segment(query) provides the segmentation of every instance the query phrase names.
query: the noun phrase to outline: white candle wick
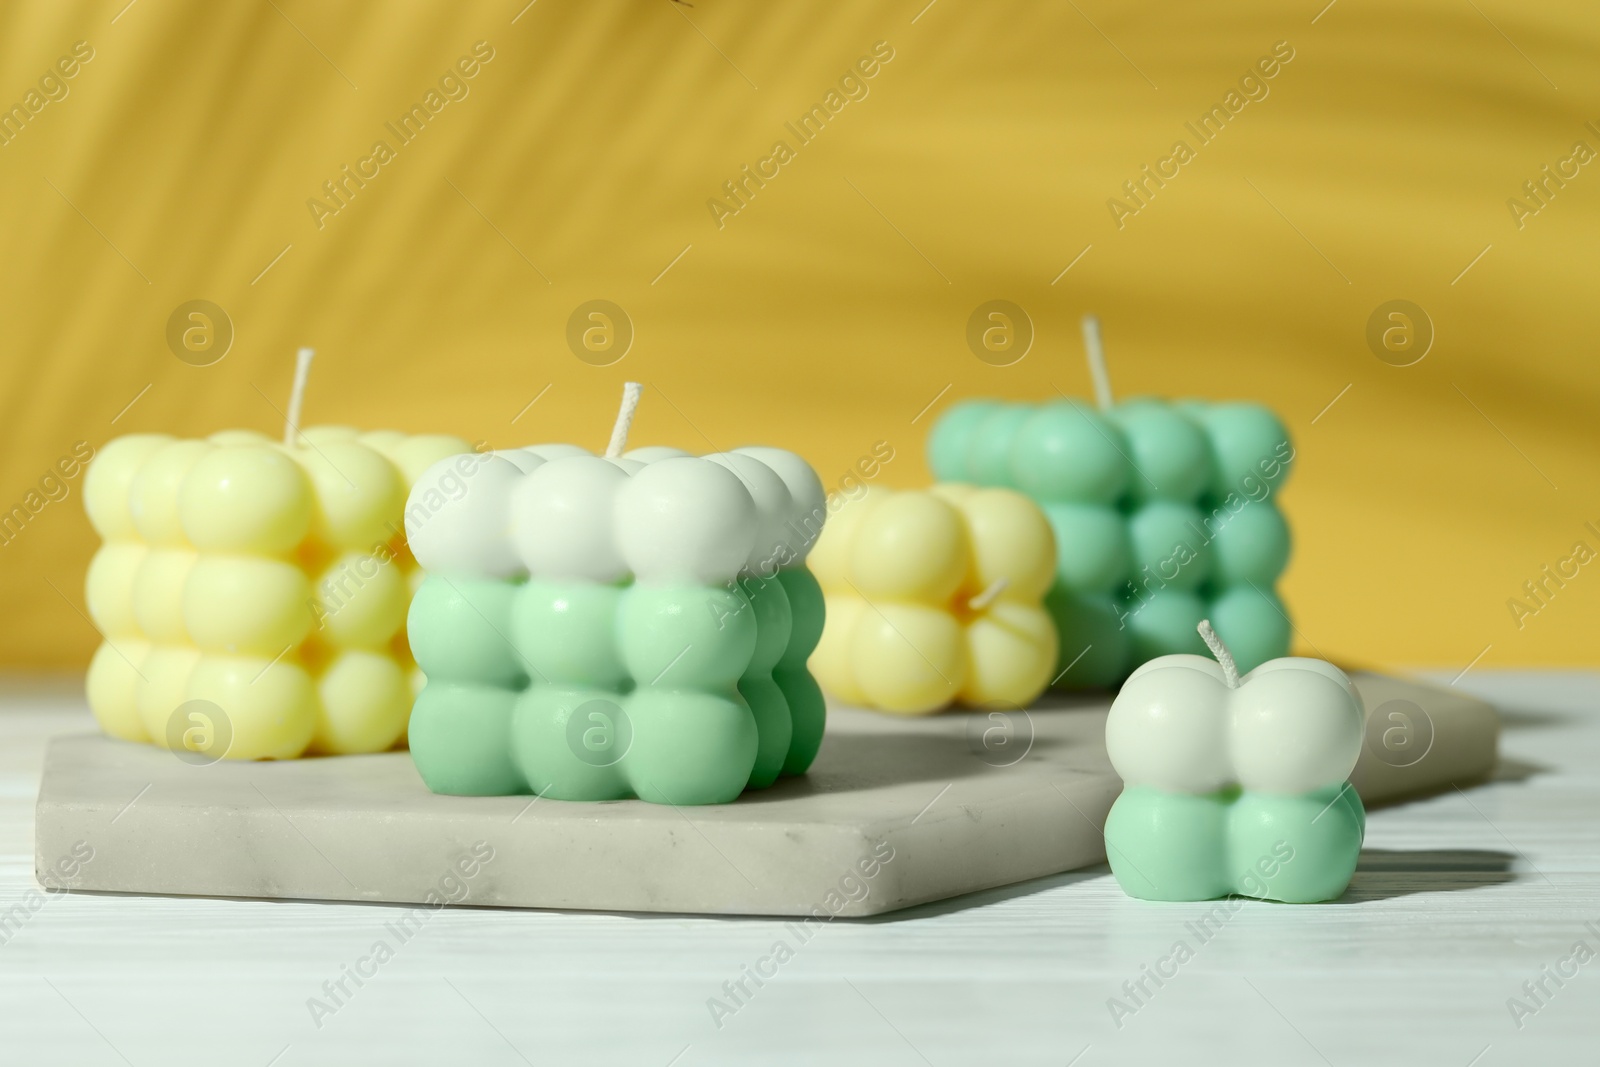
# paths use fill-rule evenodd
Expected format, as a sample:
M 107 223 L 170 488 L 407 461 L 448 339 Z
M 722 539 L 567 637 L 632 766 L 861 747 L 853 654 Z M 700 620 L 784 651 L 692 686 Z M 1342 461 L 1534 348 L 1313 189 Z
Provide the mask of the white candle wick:
M 969 600 L 968 607 L 971 611 L 980 612 L 988 608 L 1003 592 L 1009 584 L 1009 579 L 1005 577 L 998 577 L 987 588 Z
M 1102 344 L 1099 320 L 1093 314 L 1082 317 L 1082 330 L 1088 363 L 1098 406 L 1102 412 L 1109 411 L 1114 403 Z
M 635 382 L 627 382 L 624 386 L 624 391 L 621 404 L 605 454 L 606 458 L 617 458 L 623 453 L 642 391 L 642 384 Z
M 1241 682 L 1235 659 L 1210 624 L 1209 620 L 1202 620 L 1197 627 L 1198 632 L 1223 669 L 1226 683 L 1231 688 L 1238 688 Z
M 314 350 L 309 347 L 301 347 L 297 353 L 296 368 L 290 396 L 284 434 L 284 442 L 286 446 L 292 447 L 299 432 L 302 407 Z

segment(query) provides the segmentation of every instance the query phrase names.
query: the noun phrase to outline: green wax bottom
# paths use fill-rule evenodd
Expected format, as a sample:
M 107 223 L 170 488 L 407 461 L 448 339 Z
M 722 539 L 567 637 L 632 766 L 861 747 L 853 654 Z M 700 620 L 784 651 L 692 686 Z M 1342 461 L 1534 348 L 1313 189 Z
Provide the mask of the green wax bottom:
M 1115 802 L 1104 825 L 1107 854 L 1114 875 L 1127 895 L 1149 900 L 1196 901 L 1235 895 L 1292 903 L 1310 903 L 1335 899 L 1345 891 L 1356 867 L 1364 834 L 1365 814 L 1360 799 L 1347 782 L 1300 796 L 1280 796 L 1231 790 L 1203 796 L 1167 792 L 1147 787 L 1128 787 Z
M 728 587 L 609 585 L 534 580 L 523 583 L 429 575 L 413 600 L 407 627 L 415 656 L 428 680 L 414 704 L 408 736 L 414 763 L 432 792 L 459 795 L 536 794 L 554 799 L 593 801 L 630 798 L 679 806 L 732 802 L 747 788 L 766 788 L 781 776 L 805 774 L 820 747 L 825 723 L 825 700 L 805 664 L 823 629 L 823 598 L 809 571 L 799 568 Z

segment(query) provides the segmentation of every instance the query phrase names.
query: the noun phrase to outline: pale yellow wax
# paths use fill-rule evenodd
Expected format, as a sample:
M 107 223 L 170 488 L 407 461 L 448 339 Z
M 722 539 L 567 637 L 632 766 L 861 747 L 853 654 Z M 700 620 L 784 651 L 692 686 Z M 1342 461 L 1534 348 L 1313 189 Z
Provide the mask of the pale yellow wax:
M 826 596 L 826 620 L 822 637 L 809 663 L 822 688 L 844 702 L 905 714 L 931 713 L 954 702 L 975 707 L 1024 707 L 1048 685 L 1057 655 L 1057 633 L 1041 602 L 1055 575 L 1055 540 L 1047 520 L 1036 504 L 1018 492 L 950 483 L 917 492 L 873 488 L 831 516 L 808 561 Z
M 322 427 L 304 430 L 291 447 L 251 431 L 226 431 L 200 441 L 144 433 L 115 439 L 100 451 L 85 477 L 84 498 L 91 524 L 104 540 L 86 575 L 89 613 L 104 638 L 87 671 L 88 702 L 103 729 L 111 736 L 168 747 L 171 738 L 191 749 L 227 745 L 215 754 L 234 759 L 293 758 L 307 752 L 350 753 L 387 750 L 403 738 L 418 675 L 403 630 L 412 591 L 421 577 L 405 545 L 403 509 L 411 483 L 437 459 L 471 450 L 460 438 Z

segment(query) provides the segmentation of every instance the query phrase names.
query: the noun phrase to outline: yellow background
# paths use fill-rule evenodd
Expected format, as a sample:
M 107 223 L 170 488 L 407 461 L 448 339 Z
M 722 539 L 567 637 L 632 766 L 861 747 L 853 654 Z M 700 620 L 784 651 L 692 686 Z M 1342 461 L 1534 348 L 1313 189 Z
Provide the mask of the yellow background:
M 1257 398 L 1279 410 L 1295 437 L 1300 464 L 1283 498 L 1298 540 L 1285 588 L 1306 651 L 1384 664 L 1595 663 L 1600 574 L 1580 573 L 1519 631 L 1505 602 L 1600 523 L 1596 445 L 1600 162 L 1586 167 L 1519 231 L 1505 202 L 1600 123 L 1600 12 L 1590 0 L 1530 5 L 1497 0 L 1173 3 L 736 3 L 731 0 L 442 4 L 146 0 L 78 5 L 33 0 L 0 8 L 0 104 L 19 100 L 78 39 L 96 54 L 0 155 L 0 510 L 10 510 L 79 439 L 99 446 L 120 432 L 279 428 L 297 344 L 317 346 L 305 420 L 456 433 L 502 445 L 566 439 L 603 447 L 624 379 L 648 385 L 633 440 L 708 450 L 759 441 L 802 450 L 831 485 L 880 439 L 895 447 L 885 483 L 920 484 L 926 428 L 958 396 L 1089 394 L 1076 323 L 1087 309 L 1102 315 L 1117 392 Z M 79 479 L 0 550 L 0 659 L 14 666 L 78 666 L 96 642 L 82 611 L 82 574 L 95 542 L 82 514 Z M 481 39 L 496 52 L 469 87 L 319 231 L 306 204 Z M 966 321 L 977 304 L 1000 297 L 1023 306 L 1037 329 L 1032 351 L 1011 367 L 986 366 L 966 348 Z M 163 336 L 172 309 L 194 297 L 225 307 L 237 337 L 220 363 L 196 368 L 173 357 Z M 626 308 L 637 337 L 620 363 L 595 368 L 569 352 L 564 333 L 574 307 L 600 297 Z M 1416 366 L 1385 365 L 1364 341 L 1372 309 L 1396 297 L 1422 305 L 1438 335 Z M 1185 129 L 1281 39 L 1296 55 L 1213 143 L 1199 148 Z M 785 129 L 880 40 L 895 54 L 811 144 L 799 147 Z M 1105 202 L 1182 137 L 1198 155 L 1119 231 Z M 797 156 L 719 230 L 705 202 L 782 137 Z

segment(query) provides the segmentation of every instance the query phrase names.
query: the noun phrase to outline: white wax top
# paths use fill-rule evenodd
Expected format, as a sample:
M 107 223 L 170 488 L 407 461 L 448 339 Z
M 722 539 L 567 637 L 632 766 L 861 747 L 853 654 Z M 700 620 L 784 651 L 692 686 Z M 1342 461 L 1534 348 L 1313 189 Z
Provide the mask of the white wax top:
M 422 567 L 438 572 L 499 578 L 523 576 L 613 582 L 632 576 L 641 581 L 717 584 L 745 573 L 767 574 L 803 561 L 826 514 L 825 491 L 813 470 L 798 455 L 778 449 L 753 447 L 696 458 L 680 450 L 657 446 L 638 449 L 617 458 L 601 458 L 575 445 L 551 444 L 492 453 L 456 455 L 432 465 L 415 483 L 407 503 L 405 525 L 411 550 Z
M 1268 661 L 1244 676 L 1239 687 L 1229 687 L 1217 661 L 1199 655 L 1170 655 L 1146 662 L 1131 675 L 1114 700 L 1106 725 L 1107 750 L 1114 768 L 1129 786 L 1149 786 L 1175 792 L 1206 794 L 1229 786 L 1282 795 L 1301 794 L 1340 783 L 1349 776 L 1360 753 L 1364 723 L 1361 698 L 1342 671 L 1323 661 L 1292 656 Z

